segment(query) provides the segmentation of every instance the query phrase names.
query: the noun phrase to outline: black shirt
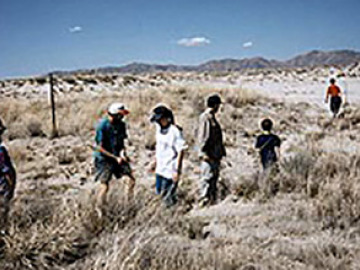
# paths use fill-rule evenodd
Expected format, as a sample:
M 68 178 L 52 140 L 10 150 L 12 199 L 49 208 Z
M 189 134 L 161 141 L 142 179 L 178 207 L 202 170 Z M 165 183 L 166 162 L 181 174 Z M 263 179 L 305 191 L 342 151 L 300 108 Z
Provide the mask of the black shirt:
M 277 161 L 277 155 L 276 157 L 275 147 L 280 147 L 281 143 L 281 142 L 280 138 L 276 135 L 272 134 L 263 134 L 257 137 L 257 138 L 255 147 L 259 149 L 260 149 L 261 162 L 262 162 L 264 168 L 268 167 L 269 166 Z

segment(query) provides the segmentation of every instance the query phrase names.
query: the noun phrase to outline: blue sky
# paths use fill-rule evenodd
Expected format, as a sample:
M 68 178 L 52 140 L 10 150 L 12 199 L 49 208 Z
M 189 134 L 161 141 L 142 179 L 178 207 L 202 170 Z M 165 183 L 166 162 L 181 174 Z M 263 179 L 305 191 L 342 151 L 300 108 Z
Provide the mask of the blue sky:
M 116 66 L 137 62 L 168 64 L 198 64 L 212 59 L 229 58 L 239 58 L 260 56 L 282 60 L 313 49 L 331 50 L 336 49 L 351 49 L 360 50 L 360 17 L 358 13 L 360 9 L 360 0 L 354 0 L 194 0 L 6 0 L 0 0 L 0 78 L 43 74 L 53 70 L 68 70 L 115 65 Z

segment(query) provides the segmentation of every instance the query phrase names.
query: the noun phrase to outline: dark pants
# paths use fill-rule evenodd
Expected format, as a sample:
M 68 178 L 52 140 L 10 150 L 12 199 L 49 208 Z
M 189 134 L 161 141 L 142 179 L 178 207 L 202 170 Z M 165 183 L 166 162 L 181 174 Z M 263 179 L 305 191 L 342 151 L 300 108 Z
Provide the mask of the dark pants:
M 341 97 L 337 96 L 333 97 L 331 97 L 330 102 L 330 108 L 333 114 L 337 114 L 339 112 L 342 102 L 342 101 Z
M 112 178 L 113 175 L 118 179 L 122 177 L 123 175 L 127 175 L 130 176 L 132 171 L 129 163 L 125 162 L 118 164 L 112 161 L 110 161 L 103 159 L 95 159 L 95 166 L 96 170 L 95 181 L 99 181 L 104 184 L 108 184 Z
M 265 159 L 261 159 L 261 161 L 263 168 L 264 171 L 268 169 L 273 167 L 277 162 L 277 160 L 275 159 L 267 159 L 263 158 Z
M 219 176 L 220 168 L 220 161 L 202 161 L 201 164 L 201 169 L 200 190 L 200 200 L 204 200 L 204 199 L 208 200 L 213 203 L 214 202 L 216 202 L 217 196 L 217 184 Z

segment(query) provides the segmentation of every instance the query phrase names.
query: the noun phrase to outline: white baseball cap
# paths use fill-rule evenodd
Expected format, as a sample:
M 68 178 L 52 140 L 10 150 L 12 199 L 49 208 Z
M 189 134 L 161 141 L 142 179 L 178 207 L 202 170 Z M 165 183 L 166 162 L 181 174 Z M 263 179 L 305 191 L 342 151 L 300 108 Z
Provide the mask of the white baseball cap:
M 124 104 L 122 103 L 114 102 L 116 103 L 112 103 L 108 108 L 108 112 L 109 114 L 114 115 L 119 114 L 126 115 L 130 113 L 129 110 L 126 109 Z

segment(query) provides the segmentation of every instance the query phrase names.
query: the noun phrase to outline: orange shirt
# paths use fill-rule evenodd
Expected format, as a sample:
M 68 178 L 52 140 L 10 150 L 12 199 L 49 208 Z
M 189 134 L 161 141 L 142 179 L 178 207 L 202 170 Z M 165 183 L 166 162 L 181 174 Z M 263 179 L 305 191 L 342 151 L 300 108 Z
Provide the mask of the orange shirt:
M 339 87 L 336 85 L 330 85 L 328 88 L 327 92 L 327 96 L 335 97 L 340 96 L 341 91 Z

